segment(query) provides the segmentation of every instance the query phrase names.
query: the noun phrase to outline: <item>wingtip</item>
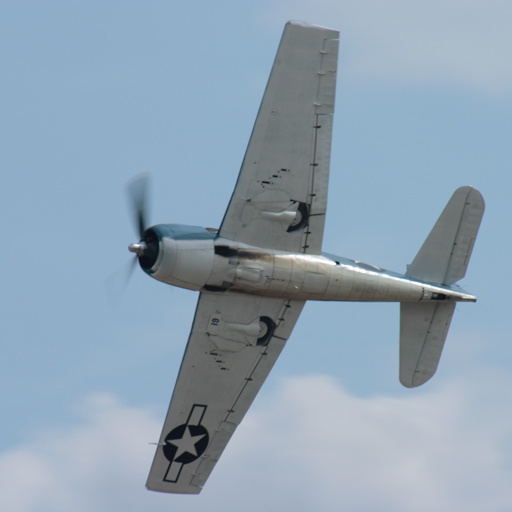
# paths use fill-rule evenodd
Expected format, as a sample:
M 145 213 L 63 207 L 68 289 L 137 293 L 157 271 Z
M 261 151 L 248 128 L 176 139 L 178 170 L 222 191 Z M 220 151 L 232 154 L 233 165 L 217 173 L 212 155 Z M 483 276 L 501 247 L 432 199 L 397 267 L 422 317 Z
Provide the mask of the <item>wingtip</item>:
M 405 377 L 399 376 L 399 380 L 401 384 L 405 387 L 409 389 L 413 389 L 421 386 L 430 380 L 434 376 L 435 372 L 430 375 L 426 375 L 418 373 L 413 374 L 412 379 L 409 375 L 407 379 Z
M 468 185 L 466 186 L 462 186 L 458 188 L 455 192 L 455 193 L 459 192 L 468 194 L 467 195 L 468 199 L 471 197 L 474 201 L 476 200 L 482 204 L 485 209 L 485 202 L 481 193 L 478 189 L 472 186 Z

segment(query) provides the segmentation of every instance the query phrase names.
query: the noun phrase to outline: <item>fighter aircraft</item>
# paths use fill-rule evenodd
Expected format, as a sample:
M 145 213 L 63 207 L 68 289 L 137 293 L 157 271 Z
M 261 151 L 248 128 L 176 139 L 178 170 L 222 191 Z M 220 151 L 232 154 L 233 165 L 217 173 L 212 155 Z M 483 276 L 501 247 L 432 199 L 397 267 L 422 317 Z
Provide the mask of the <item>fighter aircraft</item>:
M 477 301 L 456 284 L 465 274 L 484 210 L 484 202 L 478 190 L 465 186 L 456 190 L 405 275 L 391 272 L 378 267 L 321 252 L 326 211 L 331 143 L 335 97 L 339 32 L 327 28 L 291 21 L 285 27 L 236 185 L 219 229 L 171 224 L 146 225 L 145 179 L 134 180 L 129 187 L 141 241 L 128 246 L 135 253 L 143 270 L 150 276 L 165 283 L 200 292 L 193 325 L 147 483 L 149 490 L 174 493 L 199 493 L 282 350 L 307 300 L 338 301 L 391 301 L 400 303 L 400 351 L 399 380 L 405 387 L 417 387 L 435 374 L 456 303 Z

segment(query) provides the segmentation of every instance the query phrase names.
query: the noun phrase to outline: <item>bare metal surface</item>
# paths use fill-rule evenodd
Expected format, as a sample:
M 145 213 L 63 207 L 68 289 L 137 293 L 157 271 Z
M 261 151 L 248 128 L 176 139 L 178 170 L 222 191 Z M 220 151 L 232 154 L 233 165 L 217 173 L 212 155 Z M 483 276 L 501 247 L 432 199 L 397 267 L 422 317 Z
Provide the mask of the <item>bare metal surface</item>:
M 285 345 L 307 300 L 339 301 L 400 302 L 400 382 L 407 387 L 418 387 L 433 376 L 437 368 L 456 302 L 473 302 L 477 300 L 454 283 L 464 276 L 485 206 L 479 191 L 467 186 L 456 191 L 405 275 L 360 262 L 321 252 L 326 210 L 338 47 L 338 31 L 296 22 L 286 25 L 240 173 L 220 230 L 170 224 L 153 226 L 145 235 L 153 254 L 147 265 L 141 265 L 150 276 L 165 283 L 201 292 L 185 353 L 146 486 L 152 490 L 177 493 L 199 493 Z M 140 181 L 132 193 L 136 221 L 143 231 L 145 206 L 145 181 Z M 148 248 L 144 241 L 129 247 L 141 259 Z

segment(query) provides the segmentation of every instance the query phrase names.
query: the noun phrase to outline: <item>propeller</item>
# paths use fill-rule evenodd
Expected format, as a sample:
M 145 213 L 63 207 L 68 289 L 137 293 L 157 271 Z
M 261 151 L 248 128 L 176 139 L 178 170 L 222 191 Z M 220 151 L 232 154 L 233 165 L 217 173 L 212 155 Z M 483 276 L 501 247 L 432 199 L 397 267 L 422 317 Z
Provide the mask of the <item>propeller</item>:
M 139 235 L 139 243 L 134 243 L 129 245 L 128 249 L 136 255 L 142 268 L 147 269 L 151 268 L 155 263 L 158 257 L 159 247 L 158 237 L 152 231 L 147 229 L 147 208 L 149 184 L 150 178 L 148 173 L 143 173 L 133 178 L 126 186 L 128 196 L 132 209 L 135 228 Z
M 147 200 L 150 178 L 148 173 L 144 173 L 134 177 L 127 183 L 126 188 L 132 211 L 135 228 L 139 235 L 140 241 L 147 226 Z
M 125 187 L 135 229 L 139 237 L 139 242 L 129 246 L 129 250 L 136 254 L 123 267 L 108 278 L 105 283 L 107 294 L 114 305 L 117 305 L 124 294 L 131 279 L 138 261 L 146 255 L 148 251 L 148 246 L 146 242 L 143 238 L 144 233 L 147 227 L 147 221 L 148 217 L 147 210 L 149 185 L 150 179 L 149 173 L 143 173 L 132 178 L 125 186 Z
M 108 298 L 114 308 L 118 307 L 126 291 L 129 281 L 130 281 L 137 263 L 137 256 L 129 259 L 123 266 L 108 277 L 104 282 L 105 291 Z

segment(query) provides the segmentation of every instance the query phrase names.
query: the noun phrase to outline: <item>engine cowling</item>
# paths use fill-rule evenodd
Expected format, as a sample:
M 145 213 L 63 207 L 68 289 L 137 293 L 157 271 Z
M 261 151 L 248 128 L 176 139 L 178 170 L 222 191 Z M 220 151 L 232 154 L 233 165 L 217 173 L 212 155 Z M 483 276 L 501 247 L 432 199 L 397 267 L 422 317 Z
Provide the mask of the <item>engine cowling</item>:
M 160 224 L 147 229 L 144 233 L 140 245 L 145 244 L 144 250 L 139 256 L 139 263 L 143 270 L 152 277 L 172 285 L 193 290 L 199 290 L 204 286 L 212 272 L 214 257 L 214 234 L 201 227 L 166 224 Z

